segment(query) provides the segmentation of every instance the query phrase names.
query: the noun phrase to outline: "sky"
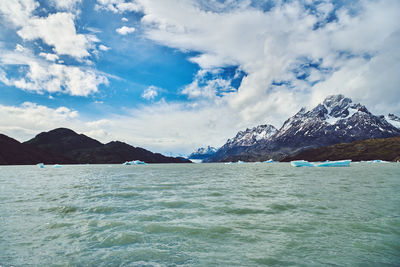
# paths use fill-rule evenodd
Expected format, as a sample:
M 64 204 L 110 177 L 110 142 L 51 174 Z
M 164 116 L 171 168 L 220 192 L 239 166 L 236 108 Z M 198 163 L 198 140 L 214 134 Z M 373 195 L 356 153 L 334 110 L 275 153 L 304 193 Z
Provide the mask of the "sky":
M 104 142 L 117 140 L 169 155 L 187 154 L 199 147 L 210 145 L 219 147 L 241 130 L 261 124 L 271 124 L 278 128 L 302 107 L 310 108 L 323 101 L 326 96 L 341 93 L 364 105 L 375 114 L 400 113 L 400 0 L 317 1 L 261 0 L 10 0 L 0 0 L 0 132 L 21 141 L 26 141 L 40 132 L 60 127 L 66 127 Z

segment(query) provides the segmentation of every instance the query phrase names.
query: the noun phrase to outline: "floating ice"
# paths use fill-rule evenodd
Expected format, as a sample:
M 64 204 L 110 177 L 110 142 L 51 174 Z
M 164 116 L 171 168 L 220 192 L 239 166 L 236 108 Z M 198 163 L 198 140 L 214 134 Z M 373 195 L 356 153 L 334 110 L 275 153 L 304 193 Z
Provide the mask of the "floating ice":
M 351 160 L 341 160 L 339 161 L 327 161 L 322 163 L 318 163 L 317 166 L 318 167 L 343 167 L 350 166 Z
M 269 159 L 269 160 L 262 162 L 265 163 L 274 163 L 274 160 L 273 159 Z
M 328 161 L 320 163 L 316 163 L 310 162 L 304 160 L 300 160 L 298 161 L 291 161 L 291 165 L 295 167 L 343 167 L 350 166 L 351 160 L 330 161 Z
M 125 165 L 146 165 L 146 163 L 142 161 L 138 160 L 134 160 L 132 161 L 127 161 L 124 163 L 122 164 Z
M 36 164 L 39 168 L 45 168 L 45 165 L 43 163 L 40 163 Z
M 373 160 L 369 161 L 365 161 L 368 163 L 390 163 L 388 161 L 380 160 Z
M 54 167 L 52 168 L 61 168 L 62 166 L 63 165 L 56 164 L 52 166 Z
M 315 167 L 317 166 L 313 163 L 308 162 L 308 161 L 303 160 L 300 160 L 296 161 L 291 161 L 291 165 L 294 167 Z

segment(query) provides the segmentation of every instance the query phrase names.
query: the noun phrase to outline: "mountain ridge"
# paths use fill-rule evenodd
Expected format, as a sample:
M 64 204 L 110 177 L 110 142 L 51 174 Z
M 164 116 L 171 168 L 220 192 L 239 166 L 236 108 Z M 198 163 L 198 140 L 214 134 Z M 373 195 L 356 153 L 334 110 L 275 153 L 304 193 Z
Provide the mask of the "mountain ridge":
M 114 141 L 104 144 L 83 134 L 79 134 L 68 128 L 57 128 L 50 131 L 40 133 L 33 138 L 27 141 L 22 143 L 5 135 L 0 134 L 0 143 L 2 148 L 0 152 L 0 165 L 14 165 L 43 163 L 48 164 L 84 164 L 88 163 L 93 164 L 116 164 L 131 160 L 140 160 L 149 163 L 190 163 L 190 161 L 181 157 L 168 157 L 158 153 L 154 153 L 143 148 L 137 147 L 118 141 Z
M 374 115 L 364 106 L 359 103 L 354 104 L 351 99 L 340 94 L 329 96 L 321 103 L 314 108 L 308 111 L 304 108 L 285 121 L 280 129 L 266 138 L 262 138 L 247 146 L 241 145 L 231 146 L 232 140 L 230 139 L 218 150 L 214 156 L 208 159 L 209 162 L 228 161 L 262 161 L 270 159 L 279 160 L 297 154 L 304 150 L 332 145 L 339 143 L 348 143 L 365 139 L 394 137 L 400 135 L 400 129 L 385 120 L 385 116 L 378 116 Z M 391 119 L 396 121 L 397 117 L 392 114 Z M 249 135 L 256 134 L 250 130 Z M 252 128 L 256 129 L 262 125 Z M 270 125 L 271 129 L 276 128 Z M 241 133 L 240 131 L 234 139 Z

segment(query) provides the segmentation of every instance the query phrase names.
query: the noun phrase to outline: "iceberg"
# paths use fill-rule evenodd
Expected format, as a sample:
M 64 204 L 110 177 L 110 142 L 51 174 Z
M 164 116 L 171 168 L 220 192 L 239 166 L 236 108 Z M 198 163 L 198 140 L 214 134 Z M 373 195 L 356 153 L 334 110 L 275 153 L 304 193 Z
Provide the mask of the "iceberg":
M 244 162 L 240 160 L 236 162 L 238 163 L 236 164 L 243 164 Z
M 388 161 L 380 160 L 373 160 L 369 161 L 365 161 L 368 163 L 390 163 Z
M 122 164 L 125 165 L 146 165 L 146 163 L 142 161 L 138 160 L 134 160 L 132 161 L 127 161 L 124 163 Z
M 350 166 L 351 160 L 341 160 L 339 161 L 328 161 L 321 163 L 319 163 L 318 162 L 317 167 L 345 167 Z
M 304 160 L 300 160 L 298 161 L 291 161 L 291 165 L 294 167 L 345 167 L 350 166 L 351 160 L 330 161 L 329 161 L 318 163 L 309 162 Z
M 40 168 L 45 168 L 45 167 L 44 163 L 39 163 L 35 165 L 38 166 Z
M 56 164 L 52 166 L 54 167 L 52 168 L 61 168 L 62 166 L 63 165 Z
M 264 163 L 274 163 L 274 160 L 272 159 L 270 159 L 263 162 Z
M 223 164 L 228 164 L 229 165 L 234 163 L 231 162 L 226 162 Z
M 308 162 L 308 161 L 303 160 L 300 160 L 296 161 L 292 161 L 290 162 L 293 167 L 315 167 L 317 166 L 313 163 Z

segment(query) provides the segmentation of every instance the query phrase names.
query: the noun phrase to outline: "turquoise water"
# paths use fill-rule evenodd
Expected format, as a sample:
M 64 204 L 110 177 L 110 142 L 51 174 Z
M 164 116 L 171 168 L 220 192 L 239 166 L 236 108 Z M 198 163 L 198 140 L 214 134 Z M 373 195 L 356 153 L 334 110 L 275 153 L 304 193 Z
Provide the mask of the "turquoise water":
M 375 164 L 359 163 L 347 168 L 295 168 L 286 163 L 273 164 L 183 164 L 135 166 L 107 165 L 65 166 L 61 168 L 50 168 L 40 169 L 35 166 L 20 166 L 0 167 L 0 266 L 183 266 L 257 266 L 261 265 L 292 266 L 400 266 L 400 164 Z

